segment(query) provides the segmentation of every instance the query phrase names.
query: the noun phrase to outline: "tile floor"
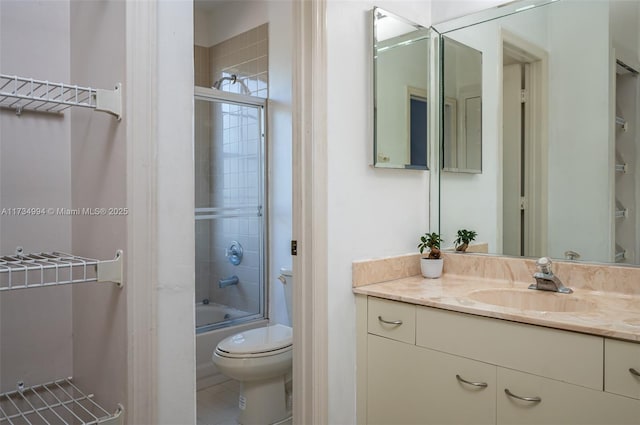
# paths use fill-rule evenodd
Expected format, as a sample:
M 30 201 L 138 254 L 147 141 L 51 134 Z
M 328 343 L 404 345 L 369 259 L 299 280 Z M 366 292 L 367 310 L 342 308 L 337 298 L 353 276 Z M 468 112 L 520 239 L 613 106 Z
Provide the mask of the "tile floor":
M 197 425 L 237 425 L 237 419 L 239 412 L 238 401 L 240 386 L 239 381 L 229 380 L 224 382 L 201 390 L 197 392 Z

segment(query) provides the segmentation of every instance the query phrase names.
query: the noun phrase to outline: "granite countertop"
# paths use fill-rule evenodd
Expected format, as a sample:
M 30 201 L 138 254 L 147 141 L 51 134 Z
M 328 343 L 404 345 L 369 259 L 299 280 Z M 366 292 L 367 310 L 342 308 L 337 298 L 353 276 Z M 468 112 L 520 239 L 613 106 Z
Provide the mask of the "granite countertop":
M 640 341 L 640 295 L 636 293 L 612 292 L 595 290 L 581 287 L 573 287 L 574 294 L 561 294 L 544 291 L 528 290 L 528 283 L 503 279 L 493 279 L 456 275 L 445 275 L 438 279 L 426 279 L 419 275 L 354 287 L 354 293 L 477 315 L 614 338 L 635 342 Z M 515 304 L 511 302 L 510 297 L 517 298 Z M 512 306 L 520 305 L 519 309 Z M 551 307 L 545 311 L 545 306 Z

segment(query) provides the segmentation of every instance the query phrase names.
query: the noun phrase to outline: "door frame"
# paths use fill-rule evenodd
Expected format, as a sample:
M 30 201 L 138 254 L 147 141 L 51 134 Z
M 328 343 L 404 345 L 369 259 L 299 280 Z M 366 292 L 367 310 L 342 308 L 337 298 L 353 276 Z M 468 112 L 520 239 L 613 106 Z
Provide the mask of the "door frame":
M 326 0 L 293 0 L 293 84 L 292 89 L 293 157 L 293 240 L 297 241 L 297 255 L 293 256 L 293 271 L 296 283 L 293 288 L 293 360 L 293 423 L 308 424 L 328 423 L 328 284 L 327 178 L 328 172 L 326 130 L 327 99 L 326 94 L 327 69 L 326 48 Z
M 525 117 L 526 136 L 529 140 L 525 148 L 526 167 L 528 175 L 525 189 L 527 195 L 528 213 L 525 222 L 525 234 L 526 240 L 525 253 L 546 253 L 548 244 L 548 94 L 548 53 L 540 47 L 526 40 L 501 27 L 498 53 L 499 61 L 499 93 L 498 97 L 499 107 L 498 115 L 499 141 L 499 163 L 503 161 L 502 153 L 504 144 L 503 135 L 503 87 L 502 83 L 503 77 L 502 71 L 504 64 L 504 47 L 518 52 L 523 58 L 523 63 L 530 63 L 528 81 L 530 85 L 527 102 L 530 106 Z M 502 239 L 503 205 L 502 207 L 503 177 L 501 170 L 498 176 L 499 197 L 498 220 L 498 246 L 502 248 Z M 534 122 L 538 122 L 538 127 L 530 124 Z

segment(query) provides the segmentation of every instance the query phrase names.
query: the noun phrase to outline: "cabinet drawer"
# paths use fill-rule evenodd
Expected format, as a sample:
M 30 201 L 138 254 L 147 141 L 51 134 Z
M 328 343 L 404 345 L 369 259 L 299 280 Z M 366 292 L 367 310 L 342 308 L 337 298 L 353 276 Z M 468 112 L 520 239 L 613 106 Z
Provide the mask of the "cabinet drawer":
M 630 397 L 640 400 L 640 376 L 636 376 L 630 369 L 640 373 L 640 344 L 607 339 L 605 339 L 605 391 Z
M 415 344 L 415 316 L 416 306 L 404 303 L 369 297 L 368 300 L 368 333 L 377 335 L 412 344 Z
M 417 345 L 465 357 L 595 389 L 602 390 L 603 382 L 603 338 L 553 329 L 482 317 L 425 307 L 418 307 L 416 315 L 416 341 Z
M 497 425 L 507 424 L 511 425 L 526 424 L 561 424 L 565 425 L 578 424 L 608 425 L 619 424 L 638 424 L 640 420 L 640 402 L 629 398 L 524 373 L 498 367 L 497 380 Z M 523 400 L 516 397 L 528 398 L 539 398 L 539 401 Z M 506 394 L 505 390 L 509 391 L 511 395 Z
M 444 425 L 474 425 L 491 424 L 496 425 L 496 366 L 432 350 L 422 348 L 421 362 L 419 366 L 425 376 L 425 388 L 422 402 L 427 408 L 428 420 L 422 423 Z

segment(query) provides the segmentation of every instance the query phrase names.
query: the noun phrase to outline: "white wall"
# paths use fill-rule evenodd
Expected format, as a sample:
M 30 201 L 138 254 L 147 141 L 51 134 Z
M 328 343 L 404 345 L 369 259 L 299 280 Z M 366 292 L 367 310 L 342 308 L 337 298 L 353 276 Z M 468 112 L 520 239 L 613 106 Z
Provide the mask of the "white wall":
M 640 4 L 636 1 L 612 1 L 609 6 L 610 8 L 610 30 L 611 40 L 616 50 L 622 49 L 625 59 L 629 61 L 633 61 L 637 63 L 639 59 L 640 35 L 638 28 L 640 17 Z M 631 37 L 630 34 L 635 34 L 635 37 Z
M 72 328 L 71 287 L 45 288 L 4 292 L 0 297 L 0 392 L 14 389 L 18 378 L 29 384 L 37 384 L 58 378 L 72 375 Z M 11 110 L 0 110 L 0 208 L 32 207 L 37 208 L 71 207 L 70 175 L 70 115 L 58 116 L 25 112 L 19 117 Z M 0 3 L 0 69 L 2 73 L 59 82 L 69 82 L 70 64 L 69 1 L 4 1 Z M 34 216 L 2 214 L 0 218 L 2 233 L 0 237 L 0 255 L 12 255 L 17 246 L 23 246 L 26 252 L 71 251 L 71 217 L 50 215 Z
M 376 169 L 369 166 L 373 139 L 372 54 L 372 33 L 371 10 L 375 5 L 428 27 L 430 21 L 429 2 L 413 1 L 344 1 L 334 0 L 327 3 L 326 25 L 327 31 L 327 133 L 328 155 L 331 162 L 328 167 L 328 296 L 329 410 L 328 423 L 337 424 L 355 423 L 355 306 L 351 286 L 351 265 L 354 260 L 415 252 L 418 236 L 429 229 L 429 173 L 424 171 Z
M 610 42 L 609 37 L 593 37 L 593 29 L 597 28 L 604 34 L 609 34 L 608 2 L 589 2 L 585 4 L 572 2 L 559 2 L 549 7 L 555 8 L 550 25 L 549 41 L 553 40 L 553 52 L 564 52 L 550 59 L 549 116 L 549 230 L 548 235 L 549 255 L 555 258 L 563 258 L 566 249 L 581 253 L 581 261 L 611 261 L 610 241 L 612 237 L 609 227 L 612 215 L 612 206 L 610 202 L 610 173 L 611 162 L 609 138 L 609 81 L 611 65 L 609 61 Z M 590 42 L 586 47 L 582 40 L 589 38 Z M 580 13 L 580 19 L 575 19 L 576 13 Z M 589 70 L 589 72 L 577 72 L 577 70 Z
M 127 325 L 126 302 L 129 282 L 122 289 L 113 284 L 81 284 L 73 286 L 73 376 L 80 387 L 90 389 L 107 409 L 115 409 L 118 403 L 127 403 Z M 130 117 L 126 116 L 120 121 L 108 114 L 87 109 L 76 108 L 67 112 L 71 118 L 71 183 L 73 208 L 127 208 L 126 165 L 126 127 Z M 98 2 L 71 1 L 71 83 L 107 89 L 125 80 L 125 4 L 118 0 Z M 74 253 L 100 259 L 112 259 L 118 249 L 126 249 L 127 236 L 126 215 L 114 216 L 74 216 L 72 220 L 72 247 Z
M 222 1 L 215 3 L 206 15 L 207 21 L 196 18 L 197 31 L 196 40 L 202 45 L 208 47 L 268 22 L 269 26 L 269 85 L 268 124 L 269 128 L 267 157 L 268 167 L 269 236 L 269 316 L 274 323 L 289 323 L 282 285 L 278 279 L 281 267 L 291 267 L 291 259 L 289 250 L 292 228 L 292 124 L 291 120 L 292 52 L 292 20 L 291 1 Z

